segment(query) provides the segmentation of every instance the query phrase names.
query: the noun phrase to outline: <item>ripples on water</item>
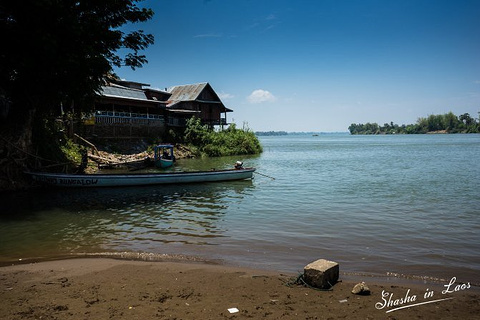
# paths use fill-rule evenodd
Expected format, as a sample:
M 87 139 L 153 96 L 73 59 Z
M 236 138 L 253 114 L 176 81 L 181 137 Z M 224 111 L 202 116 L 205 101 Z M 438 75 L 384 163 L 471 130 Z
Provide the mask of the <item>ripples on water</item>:
M 480 135 L 369 136 L 321 135 L 317 137 L 304 136 L 262 137 L 261 141 L 265 151 L 261 156 L 243 158 L 247 166 L 257 166 L 259 173 L 273 176 L 275 180 L 259 175 L 252 181 L 174 186 L 88 190 L 45 190 L 2 200 L 6 205 L 0 221 L 0 256 L 6 261 L 29 257 L 51 256 L 87 252 L 120 252 L 124 251 L 181 254 L 224 260 L 230 263 L 295 272 L 302 269 L 304 265 L 321 257 L 341 262 L 342 270 L 381 274 L 391 272 L 449 278 L 455 276 L 460 280 L 480 283 L 480 237 L 479 210 L 480 171 L 477 163 L 480 153 Z M 191 169 L 207 169 L 231 166 L 237 158 L 181 160 L 176 167 Z

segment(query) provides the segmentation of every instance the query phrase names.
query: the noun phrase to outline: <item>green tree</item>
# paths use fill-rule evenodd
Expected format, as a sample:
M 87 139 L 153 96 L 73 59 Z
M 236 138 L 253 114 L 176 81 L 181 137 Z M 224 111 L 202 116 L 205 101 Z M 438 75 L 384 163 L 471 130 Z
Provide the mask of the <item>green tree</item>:
M 465 113 L 459 116 L 459 120 L 463 122 L 466 126 L 469 126 L 475 123 L 475 119 L 471 117 L 469 113 Z
M 404 124 L 400 126 L 391 122 L 379 127 L 376 123 L 357 124 L 353 123 L 348 128 L 351 134 L 377 134 L 381 133 L 392 134 L 423 134 L 429 132 L 441 130 L 445 130 L 450 133 L 456 133 L 460 132 L 469 133 L 475 133 L 480 132 L 480 123 L 477 123 L 476 119 L 471 117 L 468 113 L 466 113 L 458 117 L 451 112 L 441 115 L 430 115 L 426 118 L 422 117 L 417 119 L 416 124 Z
M 352 123 L 348 128 L 349 131 L 351 135 L 358 134 L 359 132 L 359 125 L 358 125 L 354 123 Z
M 36 154 L 50 160 L 57 158 L 53 153 L 60 152 L 67 145 L 64 138 L 58 130 L 48 130 L 45 125 L 55 129 L 54 121 L 45 121 L 61 114 L 62 109 L 71 113 L 79 113 L 92 107 L 95 95 L 107 77 L 113 73 L 113 67 L 127 66 L 136 69 L 148 61 L 140 52 L 154 42 L 153 36 L 140 30 L 126 31 L 125 24 L 148 21 L 153 15 L 153 10 L 137 6 L 141 0 L 24 0 L 22 1 L 2 1 L 0 7 L 0 80 L 0 143 L 1 156 L 0 179 L 0 189 L 9 189 L 21 187 L 24 168 L 33 163 L 33 158 L 25 155 Z
M 465 113 L 459 116 L 459 120 L 462 125 L 465 132 L 470 133 L 475 133 L 480 132 L 480 123 L 477 123 L 476 119 L 471 117 L 469 113 Z
M 435 115 L 431 114 L 433 115 L 429 115 L 427 119 L 427 126 L 428 132 L 434 131 L 443 130 L 445 129 L 444 125 L 443 116 L 441 115 Z
M 186 127 L 184 135 L 185 142 L 192 144 L 196 146 L 201 146 L 206 143 L 209 135 L 212 130 L 206 125 L 202 125 L 200 118 L 196 117 L 192 117 L 186 121 Z
M 11 103 L 9 118 L 16 120 L 28 120 L 28 115 L 43 117 L 59 110 L 61 104 L 65 108 L 74 105 L 76 111 L 90 104 L 108 74 L 112 73 L 113 67 L 128 66 L 135 69 L 147 62 L 145 56 L 138 53 L 154 42 L 153 36 L 140 31 L 122 32 L 121 27 L 128 23 L 145 22 L 153 16 L 153 11 L 136 5 L 141 0 L 106 0 L 98 1 L 76 0 L 26 0 L 24 1 L 2 1 L 0 8 L 0 36 L 3 44 L 0 50 L 0 90 Z M 118 53 L 122 48 L 123 56 Z
M 428 126 L 428 122 L 427 118 L 421 117 L 417 119 L 417 121 L 415 131 L 414 133 L 427 133 L 429 130 Z
M 202 125 L 201 120 L 196 117 L 191 117 L 187 122 L 185 133 L 185 142 L 189 143 L 196 147 L 206 156 L 221 156 L 238 155 L 257 154 L 263 151 L 259 141 L 255 133 L 247 128 L 241 129 L 237 129 L 235 124 L 231 124 L 226 130 L 216 131 L 211 128 L 207 125 Z
M 379 125 L 376 123 L 371 123 L 367 122 L 365 125 L 365 133 L 368 134 L 378 134 L 379 132 Z
M 449 112 L 443 116 L 443 121 L 444 129 L 448 131 L 449 132 L 456 132 L 460 123 L 458 118 L 451 112 Z

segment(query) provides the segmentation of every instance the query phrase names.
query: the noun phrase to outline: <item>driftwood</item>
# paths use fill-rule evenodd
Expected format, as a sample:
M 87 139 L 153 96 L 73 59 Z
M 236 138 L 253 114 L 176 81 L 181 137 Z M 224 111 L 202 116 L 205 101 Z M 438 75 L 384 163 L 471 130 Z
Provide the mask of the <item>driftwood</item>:
M 89 154 L 88 157 L 93 160 L 97 162 L 108 163 L 114 163 L 114 161 L 110 160 L 110 159 L 99 156 L 93 155 L 94 154 Z
M 98 155 L 99 155 L 99 152 L 95 145 L 84 138 L 75 133 L 74 132 L 74 136 L 86 144 Z
M 99 164 L 98 167 L 101 169 L 106 169 L 111 168 L 124 166 L 127 167 L 131 167 L 139 169 L 144 168 L 151 166 L 151 163 L 147 160 L 132 160 L 134 161 L 116 162 L 103 164 Z
M 123 166 L 136 168 L 137 169 L 145 168 L 151 166 L 153 163 L 150 158 L 130 160 L 124 161 L 114 161 L 110 159 L 102 157 L 89 154 L 88 157 L 98 163 L 98 167 L 102 169 L 106 169 L 111 168 Z

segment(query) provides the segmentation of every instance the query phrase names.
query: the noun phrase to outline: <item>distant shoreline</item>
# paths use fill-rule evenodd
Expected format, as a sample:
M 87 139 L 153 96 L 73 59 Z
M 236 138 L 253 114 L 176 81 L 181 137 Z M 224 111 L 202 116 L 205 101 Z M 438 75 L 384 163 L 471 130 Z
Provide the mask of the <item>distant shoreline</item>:
M 342 134 L 349 135 L 350 133 L 346 131 L 342 132 L 297 132 L 277 131 L 267 131 L 269 132 L 261 131 L 257 131 L 256 130 L 255 135 L 260 136 L 275 136 L 296 135 L 327 135 Z

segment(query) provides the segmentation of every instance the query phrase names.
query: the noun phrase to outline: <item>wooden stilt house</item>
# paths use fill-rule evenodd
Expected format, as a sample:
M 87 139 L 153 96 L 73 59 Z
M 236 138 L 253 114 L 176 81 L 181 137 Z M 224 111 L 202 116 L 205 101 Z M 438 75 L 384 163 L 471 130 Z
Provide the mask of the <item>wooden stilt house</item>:
M 227 109 L 209 83 L 198 83 L 198 84 L 175 86 L 167 90 L 171 95 L 168 99 L 166 107 L 168 114 L 168 126 L 172 126 L 181 127 L 185 126 L 186 120 L 193 116 L 200 118 L 203 124 L 211 126 L 227 124 L 227 113 L 234 110 Z

